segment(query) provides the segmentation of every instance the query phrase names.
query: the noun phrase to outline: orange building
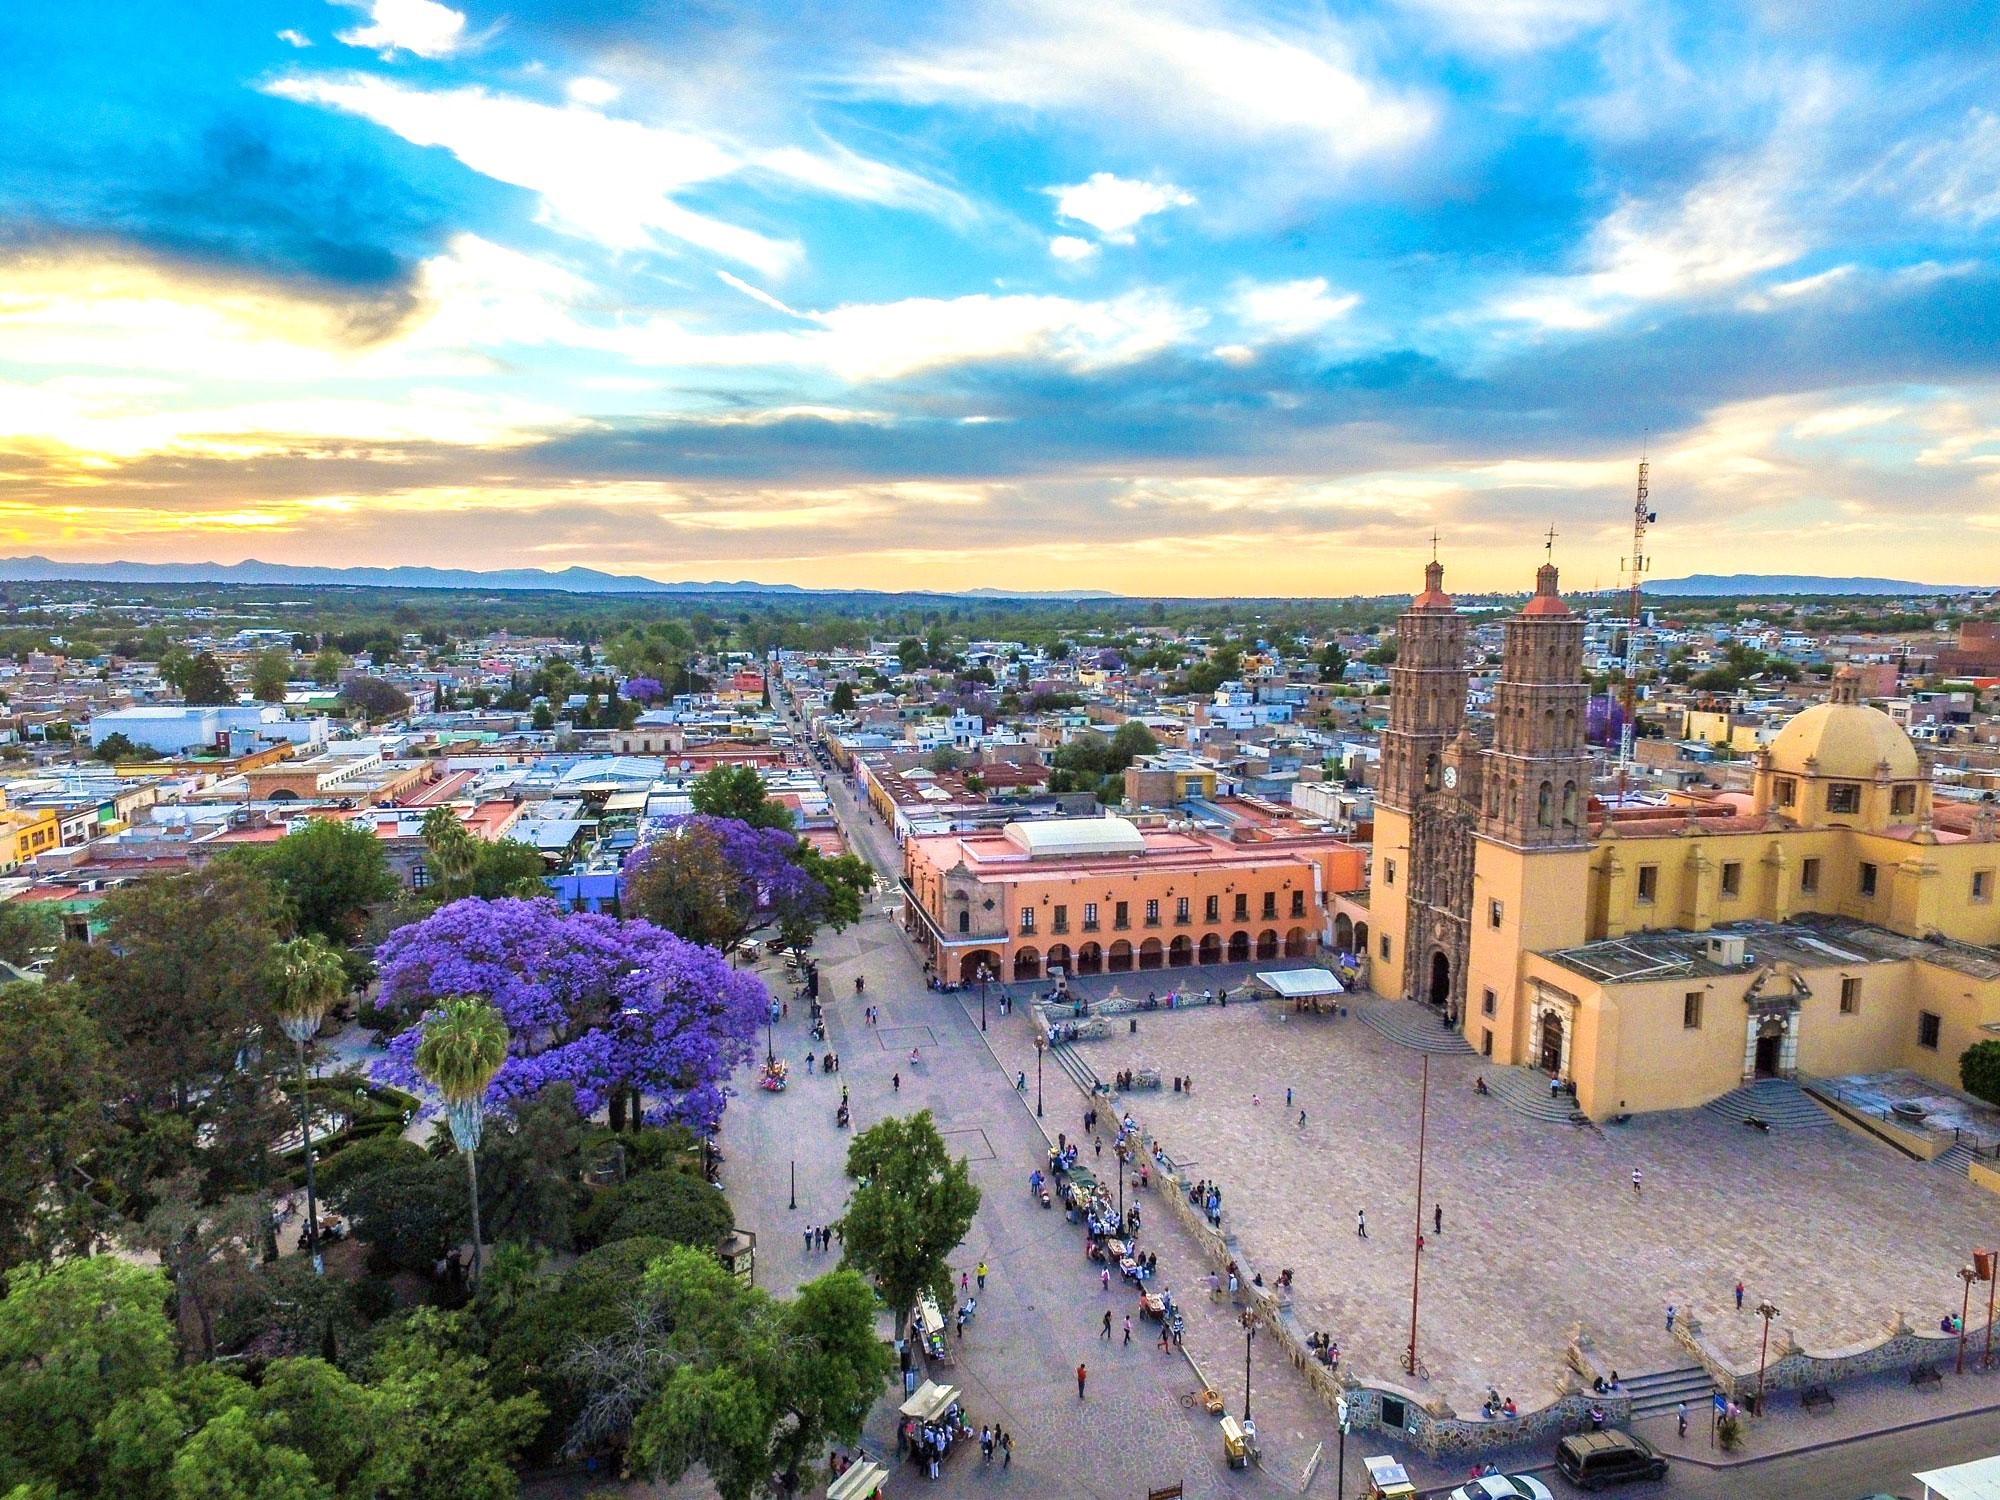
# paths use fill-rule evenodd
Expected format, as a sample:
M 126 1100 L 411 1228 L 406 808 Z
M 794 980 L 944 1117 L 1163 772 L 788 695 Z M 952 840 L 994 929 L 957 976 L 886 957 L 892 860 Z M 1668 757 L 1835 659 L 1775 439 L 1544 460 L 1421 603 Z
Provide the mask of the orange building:
M 996 979 L 1029 980 L 1058 969 L 1079 975 L 1314 955 L 1326 945 L 1332 895 L 1363 886 L 1365 849 L 1333 836 L 1263 825 L 1228 839 L 1199 831 L 1151 830 L 1116 817 L 1014 822 L 997 831 L 914 837 L 904 845 L 908 925 L 944 980 L 976 978 L 983 965 Z

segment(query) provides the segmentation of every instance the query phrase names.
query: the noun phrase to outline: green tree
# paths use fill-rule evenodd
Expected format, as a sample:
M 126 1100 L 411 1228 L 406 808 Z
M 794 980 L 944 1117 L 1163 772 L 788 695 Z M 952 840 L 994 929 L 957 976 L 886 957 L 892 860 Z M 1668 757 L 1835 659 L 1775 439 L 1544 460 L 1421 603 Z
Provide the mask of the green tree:
M 470 1351 L 477 1331 L 468 1317 L 420 1309 L 389 1339 L 371 1361 L 369 1385 L 376 1399 L 376 1453 L 371 1464 L 372 1494 L 387 1500 L 513 1500 L 519 1486 L 511 1463 L 539 1429 L 545 1409 L 533 1394 L 498 1399 L 486 1379 L 487 1361 Z
M 275 842 L 248 850 L 249 865 L 276 885 L 290 907 L 300 931 L 342 946 L 353 940 L 369 907 L 393 898 L 401 887 L 389 867 L 380 841 L 369 826 L 330 818 L 312 817 Z
M 167 646 L 161 653 L 157 665 L 161 679 L 185 697 L 190 673 L 195 659 L 193 654 L 183 645 L 177 643 Z
M 962 753 L 953 746 L 940 744 L 932 751 L 927 759 L 927 764 L 930 770 L 941 773 L 956 771 L 964 764 L 965 758 Z
M 618 1187 L 601 1191 L 578 1222 L 578 1242 L 588 1249 L 626 1239 L 647 1238 L 712 1251 L 733 1228 L 735 1216 L 726 1198 L 696 1175 L 674 1170 L 639 1173 Z
M 392 684 L 377 677 L 364 676 L 352 678 L 340 688 L 339 701 L 346 712 L 377 723 L 400 718 L 409 713 L 412 705 L 408 696 Z
M 278 982 L 275 1009 L 282 1030 L 295 1045 L 298 1068 L 299 1112 L 307 1194 L 307 1228 L 309 1249 L 317 1269 L 320 1265 L 314 1144 L 312 1135 L 309 1079 L 306 1066 L 306 1044 L 317 1034 L 328 1010 L 347 990 L 347 972 L 339 954 L 318 937 L 302 937 L 285 942 L 277 951 Z
M 163 1311 L 168 1286 L 162 1273 L 111 1256 L 75 1258 L 52 1267 L 21 1266 L 7 1273 L 7 1296 L 0 1300 L 0 1490 L 41 1479 L 74 1494 L 96 1493 L 95 1431 L 119 1400 L 161 1383 L 174 1362 L 173 1336 Z
M 174 1371 L 162 1383 L 142 1388 L 120 1399 L 96 1429 L 95 1439 L 102 1465 L 103 1493 L 124 1500 L 171 1500 L 170 1474 L 175 1456 L 192 1435 L 223 1411 L 250 1406 L 255 1394 L 252 1387 L 230 1367 L 204 1363 Z
M 2000 1041 L 1988 1040 L 1976 1043 L 1965 1051 L 1960 1058 L 1960 1073 L 1962 1086 L 1970 1093 L 1990 1103 L 2000 1104 Z
M 689 824 L 649 846 L 645 858 L 628 873 L 621 903 L 623 911 L 676 934 L 685 940 L 725 950 L 741 939 L 745 923 L 735 904 L 740 880 L 718 836 L 708 826 Z
M 829 701 L 829 712 L 836 714 L 844 714 L 853 712 L 856 706 L 856 697 L 852 684 L 844 681 L 836 685 Z
M 312 668 L 313 682 L 320 687 L 331 687 L 337 684 L 341 670 L 349 664 L 347 656 L 337 649 L 330 646 L 320 650 L 314 658 Z
M 693 810 L 699 814 L 736 819 L 754 827 L 793 828 L 794 820 L 791 809 L 768 798 L 762 777 L 755 768 L 745 765 L 728 766 L 718 765 L 694 779 L 689 788 Z
M 203 1358 L 212 1358 L 216 1352 L 215 1317 L 219 1283 L 263 1237 L 269 1216 L 263 1198 L 239 1194 L 212 1205 L 202 1202 L 199 1175 L 190 1169 L 154 1185 L 155 1204 L 140 1222 L 123 1225 L 118 1238 L 129 1247 L 155 1255 L 171 1281 L 182 1325 L 191 1317 L 198 1333 L 198 1350 Z
M 237 693 L 230 683 L 222 665 L 212 653 L 203 652 L 193 658 L 185 670 L 181 683 L 184 700 L 191 705 L 232 705 L 239 701 Z
M 919 1293 L 928 1290 L 947 1303 L 952 1293 L 948 1255 L 963 1239 L 979 1206 L 980 1192 L 972 1182 L 965 1158 L 951 1159 L 928 1109 L 908 1117 L 890 1117 L 857 1135 L 850 1144 L 845 1174 L 857 1183 L 839 1224 L 844 1246 L 843 1265 L 868 1274 L 896 1319 L 899 1332 Z
M 106 1065 L 107 1042 L 73 985 L 16 983 L 0 988 L 0 1269 L 28 1260 L 49 1261 L 60 1254 L 87 1255 L 104 1218 L 102 1204 L 85 1189 L 81 1167 L 111 1136 L 107 1108 L 116 1084 Z
M 519 840 L 504 839 L 477 841 L 469 894 L 483 900 L 498 900 L 511 897 L 540 897 L 548 895 L 547 866 L 538 848 Z
M 1334 683 L 1340 681 L 1348 663 L 1347 654 L 1337 642 L 1328 642 L 1319 654 L 1318 663 L 1322 682 Z
M 0 960 L 23 968 L 54 950 L 61 937 L 60 918 L 42 902 L 9 901 L 0 903 Z
M 428 862 L 434 878 L 433 887 L 440 901 L 447 903 L 469 894 L 478 857 L 476 841 L 452 807 L 436 806 L 426 814 L 421 824 L 421 835 L 426 848 Z
M 351 1175 L 336 1175 L 334 1171 L 358 1146 L 332 1157 L 323 1190 L 326 1202 L 350 1218 L 355 1235 L 371 1247 L 371 1269 L 380 1272 L 399 1270 L 428 1274 L 435 1263 L 464 1238 L 468 1225 L 466 1190 L 460 1172 L 447 1160 L 434 1160 L 417 1151 L 415 1159 Z
M 172 1500 L 334 1500 L 334 1492 L 315 1477 L 309 1459 L 295 1450 L 270 1442 L 248 1411 L 239 1407 L 224 1410 L 195 1433 L 175 1458 L 169 1472 L 168 1493 Z
M 94 758 L 107 764 L 114 764 L 151 758 L 153 753 L 147 748 L 137 744 L 121 732 L 115 732 L 94 743 L 91 753 Z
M 251 693 L 259 701 L 269 703 L 282 703 L 286 698 L 293 662 L 291 652 L 281 647 L 274 647 L 258 654 L 251 664 Z
M 507 1027 L 497 1008 L 483 996 L 461 995 L 448 998 L 424 1020 L 422 1037 L 415 1052 L 415 1066 L 443 1099 L 452 1136 L 465 1160 L 472 1236 L 471 1282 L 476 1286 L 481 1262 L 481 1234 L 476 1154 L 483 1126 L 485 1093 L 490 1082 L 505 1061 L 509 1039 Z

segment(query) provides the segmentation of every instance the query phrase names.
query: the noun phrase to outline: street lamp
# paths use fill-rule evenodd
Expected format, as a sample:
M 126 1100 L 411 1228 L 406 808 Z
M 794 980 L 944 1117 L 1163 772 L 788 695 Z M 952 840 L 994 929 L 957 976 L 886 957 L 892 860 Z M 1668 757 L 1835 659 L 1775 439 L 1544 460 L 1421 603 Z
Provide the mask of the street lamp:
M 990 971 L 983 962 L 978 971 L 978 979 L 980 987 L 981 1015 L 981 1032 L 987 1032 L 987 1012 L 986 1007 L 987 985 Z
M 1037 1098 L 1036 1113 L 1038 1118 L 1043 1116 L 1043 1058 L 1047 1043 L 1041 1035 L 1037 1033 L 1035 1040 L 1037 1059 Z
M 1763 1416 L 1762 1402 L 1764 1393 L 1765 1373 L 1770 1323 L 1781 1311 L 1767 1299 L 1760 1302 L 1755 1311 L 1764 1321 L 1762 1340 L 1760 1346 L 1760 1359 L 1756 1405 L 1757 1415 Z
M 777 1002 L 773 1001 L 767 1008 L 766 1028 L 767 1032 L 767 1065 L 775 1062 L 772 1010 Z
M 1240 1320 L 1245 1332 L 1244 1423 L 1249 1423 L 1251 1419 L 1251 1349 L 1256 1327 L 1254 1314 L 1246 1309 L 1241 1315 Z
M 1972 1267 L 1961 1267 L 1957 1274 L 1964 1284 L 1964 1300 L 1958 1330 L 1958 1349 L 1956 1373 L 1963 1374 L 1966 1337 L 1965 1330 L 1966 1317 L 1969 1313 L 1969 1300 L 1971 1288 L 1974 1282 L 1979 1279 L 1976 1269 Z

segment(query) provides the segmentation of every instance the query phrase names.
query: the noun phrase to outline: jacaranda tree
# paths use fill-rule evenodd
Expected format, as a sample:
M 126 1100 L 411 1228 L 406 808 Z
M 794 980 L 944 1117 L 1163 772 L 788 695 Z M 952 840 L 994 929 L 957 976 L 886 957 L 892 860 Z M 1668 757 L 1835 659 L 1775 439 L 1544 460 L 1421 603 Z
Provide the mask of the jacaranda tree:
M 822 908 L 827 890 L 798 863 L 799 839 L 789 829 L 752 826 L 736 818 L 697 814 L 673 820 L 662 836 L 636 850 L 625 863 L 624 899 L 627 910 L 691 940 L 726 949 L 753 931 L 793 910 Z
M 421 1014 L 451 995 L 474 994 L 489 998 L 509 1028 L 509 1055 L 492 1081 L 487 1098 L 496 1108 L 536 1094 L 555 1082 L 570 1083 L 582 1115 L 636 1095 L 648 1123 L 680 1123 L 704 1134 L 716 1128 L 725 1106 L 727 1079 L 748 1056 L 769 999 L 760 980 L 732 969 L 722 955 L 642 921 L 623 921 L 601 914 L 565 911 L 551 900 L 469 898 L 392 933 L 376 954 L 382 981 L 379 1005 L 406 1024 L 377 1071 L 405 1087 L 420 1082 L 415 1060 Z

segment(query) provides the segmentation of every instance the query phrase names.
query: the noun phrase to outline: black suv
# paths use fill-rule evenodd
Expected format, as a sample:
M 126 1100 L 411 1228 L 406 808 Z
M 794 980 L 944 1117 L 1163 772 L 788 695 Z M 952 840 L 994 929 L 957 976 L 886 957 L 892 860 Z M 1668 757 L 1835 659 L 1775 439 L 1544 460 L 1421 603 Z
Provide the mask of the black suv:
M 1643 1440 L 1621 1431 L 1605 1430 L 1564 1437 L 1558 1445 L 1555 1462 L 1560 1474 L 1581 1489 L 1592 1490 L 1636 1480 L 1665 1478 L 1668 1462 Z

